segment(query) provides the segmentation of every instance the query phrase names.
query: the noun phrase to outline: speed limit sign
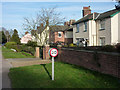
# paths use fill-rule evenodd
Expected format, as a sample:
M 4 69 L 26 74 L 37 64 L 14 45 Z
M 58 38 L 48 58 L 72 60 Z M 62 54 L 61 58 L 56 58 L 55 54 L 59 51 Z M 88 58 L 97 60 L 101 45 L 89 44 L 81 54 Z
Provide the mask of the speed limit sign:
M 54 80 L 54 56 L 55 58 L 58 54 L 58 50 L 55 48 L 53 48 L 49 50 L 49 53 L 52 57 L 52 80 Z
M 58 50 L 56 48 L 52 48 L 50 51 L 50 55 L 53 57 L 56 57 L 58 54 Z

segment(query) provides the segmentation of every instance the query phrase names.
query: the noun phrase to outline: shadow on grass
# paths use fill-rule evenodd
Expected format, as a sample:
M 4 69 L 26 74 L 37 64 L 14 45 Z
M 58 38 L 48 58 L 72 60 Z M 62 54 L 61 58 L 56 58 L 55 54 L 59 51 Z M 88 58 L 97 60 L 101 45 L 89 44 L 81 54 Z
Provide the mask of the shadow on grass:
M 44 68 L 48 75 L 51 80 L 52 78 L 49 72 L 45 66 L 47 65 L 45 64 L 41 64 Z

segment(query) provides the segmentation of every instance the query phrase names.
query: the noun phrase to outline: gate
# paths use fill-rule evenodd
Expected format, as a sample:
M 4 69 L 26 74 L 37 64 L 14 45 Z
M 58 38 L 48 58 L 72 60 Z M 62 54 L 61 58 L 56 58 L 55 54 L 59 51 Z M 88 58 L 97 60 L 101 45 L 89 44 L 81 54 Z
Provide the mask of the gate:
M 40 54 L 39 52 L 40 55 L 39 55 L 42 60 L 43 58 L 43 47 L 40 47 L 39 50 Z

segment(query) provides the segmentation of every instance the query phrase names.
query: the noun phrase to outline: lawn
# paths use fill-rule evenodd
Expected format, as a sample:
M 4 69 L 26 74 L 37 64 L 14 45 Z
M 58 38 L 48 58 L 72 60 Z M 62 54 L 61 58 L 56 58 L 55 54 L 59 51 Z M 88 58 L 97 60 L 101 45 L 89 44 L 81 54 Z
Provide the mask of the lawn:
M 4 47 L 2 47 L 2 54 L 4 58 L 34 58 L 36 56 L 33 56 L 25 52 L 15 52 L 11 50 Z
M 53 81 L 50 79 L 51 75 L 51 63 L 45 65 L 37 65 L 14 68 L 11 68 L 9 74 L 9 76 L 12 82 L 12 88 L 120 88 L 120 82 L 117 78 L 107 75 L 103 74 L 93 71 L 87 70 L 89 69 L 84 69 L 84 68 L 73 65 L 63 63 L 59 62 L 55 62 L 55 80 Z

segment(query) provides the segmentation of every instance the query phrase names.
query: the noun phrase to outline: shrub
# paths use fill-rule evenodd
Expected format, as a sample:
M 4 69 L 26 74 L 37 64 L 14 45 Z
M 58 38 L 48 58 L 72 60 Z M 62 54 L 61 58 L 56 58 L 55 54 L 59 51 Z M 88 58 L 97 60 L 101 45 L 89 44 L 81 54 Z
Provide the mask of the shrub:
M 35 51 L 35 47 L 28 46 L 24 45 L 21 45 L 20 48 L 20 50 L 31 54 L 34 55 Z
M 119 42 L 116 46 L 117 52 L 119 52 L 120 54 L 120 44 Z
M 37 46 L 37 42 L 29 41 L 27 41 L 29 42 L 25 45 L 35 47 Z
M 16 42 L 7 42 L 5 45 L 6 47 L 10 49 L 13 48 L 14 50 L 14 45 L 18 45 L 17 44 Z
M 110 52 L 114 52 L 115 51 L 115 47 L 111 45 L 107 45 L 105 46 L 104 46 L 100 49 L 103 51 Z
M 78 46 L 72 43 L 68 45 L 70 46 L 68 47 L 76 47 Z
M 64 47 L 68 47 L 68 45 L 64 45 Z

